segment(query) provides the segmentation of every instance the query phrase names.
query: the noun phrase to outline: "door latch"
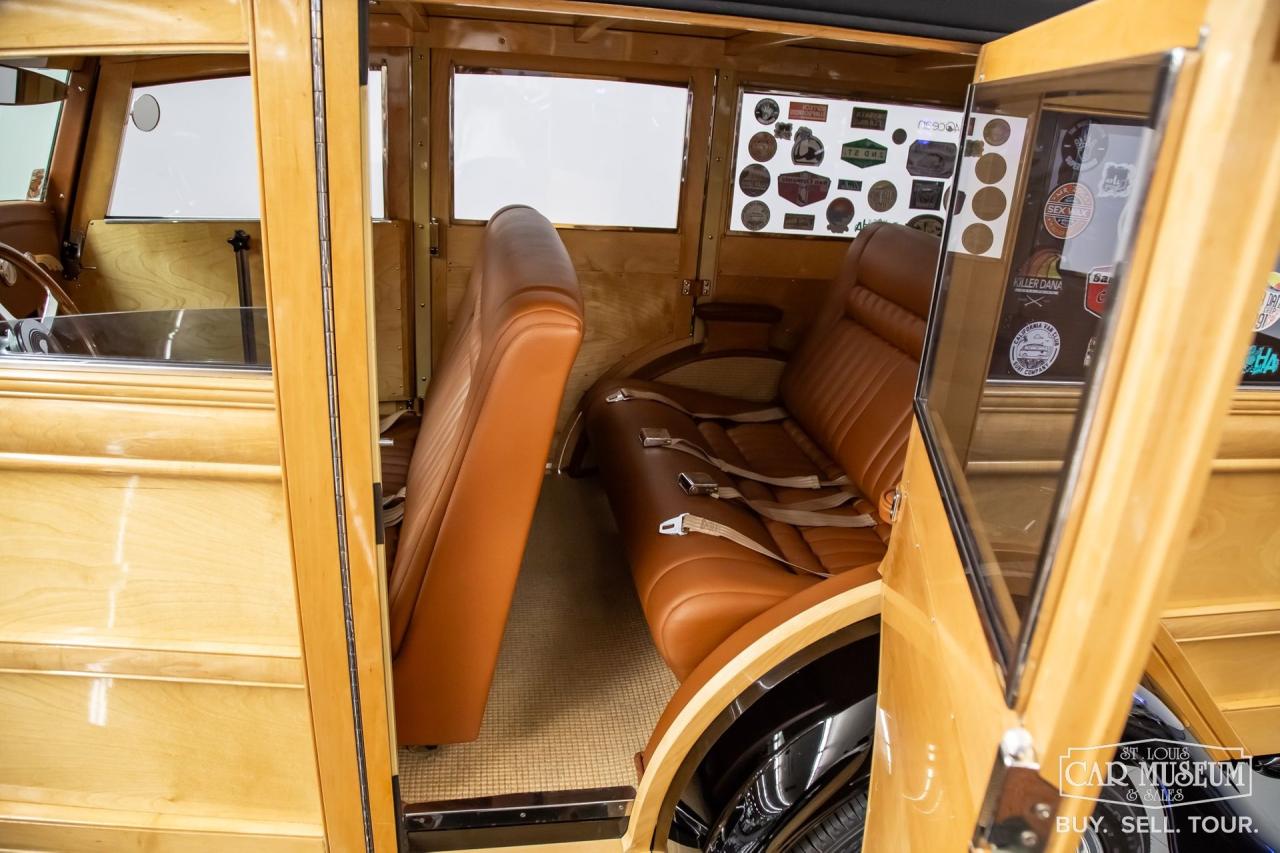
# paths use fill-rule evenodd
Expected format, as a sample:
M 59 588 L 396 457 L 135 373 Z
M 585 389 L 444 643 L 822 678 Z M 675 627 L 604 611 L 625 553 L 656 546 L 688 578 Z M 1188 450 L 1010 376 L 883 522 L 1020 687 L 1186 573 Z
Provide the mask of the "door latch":
M 1006 730 L 999 746 L 973 840 L 972 849 L 992 853 L 1041 853 L 1046 847 L 1060 803 L 1060 793 L 1041 776 L 1030 733 L 1021 727 Z

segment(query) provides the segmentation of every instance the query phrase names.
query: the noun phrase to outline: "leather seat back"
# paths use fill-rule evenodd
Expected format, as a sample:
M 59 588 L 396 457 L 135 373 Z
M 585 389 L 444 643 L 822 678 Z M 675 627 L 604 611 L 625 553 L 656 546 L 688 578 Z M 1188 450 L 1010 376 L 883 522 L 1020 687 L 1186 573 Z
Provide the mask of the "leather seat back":
M 854 241 L 817 322 L 791 360 L 782 376 L 781 394 L 786 407 L 805 432 L 839 463 L 862 495 L 874 501 L 900 480 L 912 409 L 911 403 L 920 361 L 938 251 L 938 239 L 914 229 L 889 223 L 873 223 Z
M 409 466 L 400 539 L 390 577 L 390 622 L 400 741 L 407 744 L 432 744 L 473 740 L 478 732 L 565 385 L 584 333 L 583 304 L 573 266 L 552 224 L 530 207 L 514 206 L 498 211 L 488 224 L 465 296 L 425 399 L 422 423 Z

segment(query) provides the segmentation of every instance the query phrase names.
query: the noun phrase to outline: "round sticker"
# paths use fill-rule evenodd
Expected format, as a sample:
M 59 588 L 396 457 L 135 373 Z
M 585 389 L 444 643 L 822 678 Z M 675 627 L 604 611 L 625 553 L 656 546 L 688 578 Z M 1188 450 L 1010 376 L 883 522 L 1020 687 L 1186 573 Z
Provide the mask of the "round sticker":
M 897 190 L 893 183 L 887 180 L 881 180 L 873 184 L 867 192 L 867 201 L 872 210 L 879 212 L 885 212 L 894 206 L 897 200 Z
M 1103 160 L 1109 145 L 1109 136 L 1103 125 L 1094 123 L 1089 119 L 1082 119 L 1074 124 L 1066 131 L 1062 143 L 1062 156 L 1069 167 L 1081 172 L 1093 169 Z
M 972 254 L 981 255 L 990 249 L 994 241 L 994 234 L 986 224 L 975 223 L 968 226 L 961 235 L 962 244 L 965 250 Z
M 828 224 L 828 230 L 834 233 L 844 233 L 848 231 L 849 226 L 853 219 L 855 210 L 853 202 L 846 198 L 835 198 L 828 206 L 826 210 L 826 216 Z
M 907 136 L 907 132 L 903 129 L 899 128 L 894 131 L 891 138 L 894 143 L 900 145 L 906 142 Z
M 1091 192 L 1084 184 L 1069 182 L 1059 186 L 1052 191 L 1044 208 L 1043 219 L 1047 231 L 1053 236 L 1059 239 L 1067 239 L 1082 233 L 1090 223 L 1094 213 L 1094 200 Z
M 748 152 L 753 159 L 760 162 L 765 162 L 773 157 L 777 149 L 777 142 L 775 137 L 767 131 L 760 131 L 753 135 L 748 143 Z
M 750 164 L 743 169 L 739 177 L 739 186 L 743 193 L 751 197 L 757 197 L 764 194 L 769 188 L 771 183 L 771 177 L 768 170 L 764 166 L 757 164 Z
M 805 126 L 795 132 L 791 153 L 792 162 L 797 165 L 816 166 L 822 163 L 825 152 L 823 143 Z
M 971 207 L 977 217 L 985 221 L 991 221 L 999 217 L 1005 210 L 1007 206 L 1007 201 L 1003 192 L 995 187 L 988 186 L 977 191 L 974 196 Z
M 964 209 L 964 205 L 967 195 L 962 189 L 956 192 L 955 206 L 952 212 L 958 214 Z M 944 210 L 951 210 L 951 194 L 952 190 L 949 186 L 944 192 L 943 203 Z
M 1047 322 L 1035 321 L 1024 326 L 1015 336 L 1010 346 L 1009 359 L 1011 367 L 1020 375 L 1028 377 L 1037 376 L 1048 370 L 1056 359 L 1061 347 L 1060 337 L 1056 328 Z
M 988 153 L 981 156 L 975 165 L 975 175 L 983 184 L 993 184 L 999 181 L 1005 176 L 1007 169 L 1007 163 L 1001 155 L 993 153 Z
M 923 214 L 913 218 L 906 223 L 910 227 L 923 232 L 934 236 L 941 237 L 943 229 L 943 221 L 941 217 L 929 214 Z
M 770 212 L 768 206 L 763 202 L 758 200 L 747 203 L 743 209 L 740 217 L 743 225 L 750 231 L 760 231 L 767 225 L 770 219 Z
M 1280 319 L 1280 279 L 1275 286 L 1269 286 L 1265 294 L 1263 303 L 1254 326 L 1254 331 L 1259 332 L 1270 327 Z
M 769 125 L 774 123 L 778 118 L 780 114 L 780 109 L 777 101 L 771 98 L 766 98 L 757 102 L 754 111 L 755 116 L 758 122 L 764 125 Z
M 1004 144 L 1009 138 L 1011 133 L 1011 129 L 1009 124 L 1006 120 L 997 118 L 990 121 L 986 124 L 983 130 L 983 137 L 986 142 L 994 146 L 999 146 Z

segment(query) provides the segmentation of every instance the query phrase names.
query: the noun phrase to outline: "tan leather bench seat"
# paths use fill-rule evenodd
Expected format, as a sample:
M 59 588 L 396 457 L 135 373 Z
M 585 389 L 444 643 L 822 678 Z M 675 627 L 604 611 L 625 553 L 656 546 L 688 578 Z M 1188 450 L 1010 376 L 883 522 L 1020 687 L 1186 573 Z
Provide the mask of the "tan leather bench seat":
M 881 494 L 895 487 L 900 477 L 939 241 L 912 229 L 883 223 L 869 226 L 851 246 L 840 275 L 810 334 L 787 365 L 781 384 L 781 403 L 791 417 L 766 424 L 694 418 L 661 402 L 638 399 L 610 403 L 606 398 L 619 388 L 654 391 L 671 398 L 688 411 L 715 414 L 759 410 L 762 405 L 658 383 L 616 379 L 597 384 L 586 400 L 587 431 L 627 550 L 635 585 L 656 645 L 678 677 L 683 679 L 724 639 L 761 612 L 821 580 L 726 540 L 698 534 L 671 536 L 658 533 L 660 522 L 686 512 L 726 524 L 802 567 L 831 574 L 859 571 L 874 579 L 890 531 L 885 523 L 873 528 L 797 527 L 765 519 L 738 503 L 685 494 L 676 483 L 680 472 L 704 472 L 756 499 L 795 502 L 826 492 L 776 487 L 733 478 L 683 452 L 640 445 L 640 428 L 663 428 L 728 462 L 773 477 L 816 474 L 826 481 L 846 473 L 860 498 L 836 512 L 876 514 Z

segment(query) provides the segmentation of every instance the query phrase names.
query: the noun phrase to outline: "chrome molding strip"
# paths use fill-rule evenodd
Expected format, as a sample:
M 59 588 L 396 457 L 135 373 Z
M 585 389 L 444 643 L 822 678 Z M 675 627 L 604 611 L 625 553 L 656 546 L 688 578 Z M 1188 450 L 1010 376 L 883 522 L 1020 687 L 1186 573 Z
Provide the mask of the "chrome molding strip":
M 637 792 L 631 787 L 606 788 L 514 794 L 413 804 L 404 807 L 408 832 L 425 832 L 519 826 L 535 824 L 624 819 Z
M 366 853 L 374 853 L 374 845 L 354 629 L 344 481 L 342 463 L 333 288 L 328 175 L 327 168 L 327 136 L 323 47 L 322 0 L 310 0 L 310 33 L 317 202 L 328 414 L 335 507 L 350 697 L 353 713 L 357 768 Z

